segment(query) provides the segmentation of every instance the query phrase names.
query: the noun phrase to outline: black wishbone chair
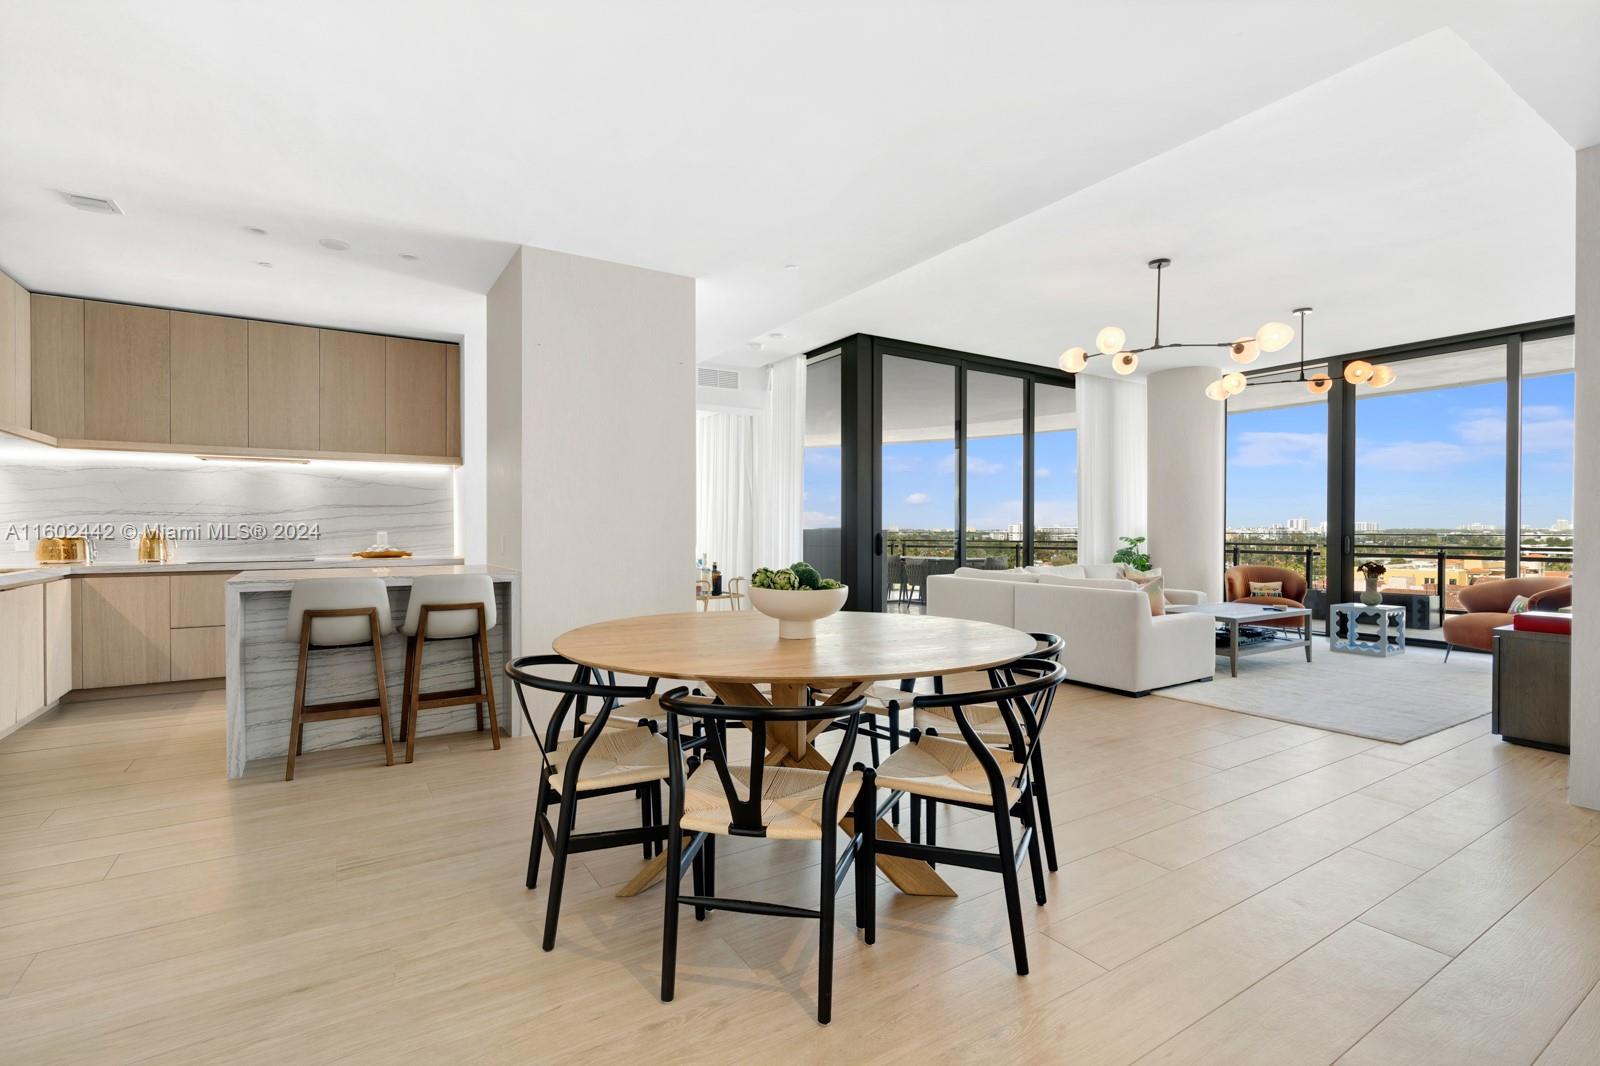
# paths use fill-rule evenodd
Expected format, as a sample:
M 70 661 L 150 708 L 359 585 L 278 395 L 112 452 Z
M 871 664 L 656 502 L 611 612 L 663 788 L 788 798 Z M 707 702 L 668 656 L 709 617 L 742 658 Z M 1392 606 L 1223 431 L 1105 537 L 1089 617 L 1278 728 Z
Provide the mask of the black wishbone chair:
M 600 673 L 556 654 L 521 656 L 506 665 L 506 674 L 513 680 L 522 714 L 539 746 L 542 765 L 536 792 L 536 804 L 525 887 L 536 888 L 543 846 L 548 842 L 553 855 L 542 948 L 547 952 L 554 948 L 567 863 L 571 854 L 631 845 L 641 845 L 645 859 L 660 853 L 666 831 L 662 821 L 661 783 L 668 777 L 668 746 L 651 722 L 642 719 L 632 727 L 607 727 L 613 712 L 634 702 L 652 698 L 657 682 L 653 677 L 645 685 L 618 685 L 612 675 L 603 682 Z M 574 833 L 578 800 L 625 792 L 635 793 L 641 807 L 641 827 Z M 523 687 L 549 692 L 561 697 L 541 735 L 530 713 Z M 561 737 L 568 713 L 587 721 L 575 737 Z M 546 812 L 551 803 L 559 807 L 554 825 Z M 538 672 L 571 673 L 565 680 Z M 589 701 L 598 701 L 591 716 Z
M 946 738 L 934 730 L 912 729 L 911 741 L 876 769 L 864 772 L 862 807 L 879 810 L 875 791 L 881 787 L 890 792 L 883 805 L 892 804 L 902 793 L 912 797 L 913 810 L 919 797 L 992 813 L 997 839 L 997 853 L 942 847 L 929 843 L 886 841 L 876 843 L 876 853 L 996 872 L 1002 874 L 1017 973 L 1024 976 L 1028 970 L 1017 870 L 1024 853 L 1029 857 L 1037 904 L 1046 903 L 1044 870 L 1041 857 L 1032 765 L 1039 735 L 1065 671 L 1060 664 L 1044 659 L 1026 658 L 989 672 L 994 689 L 915 697 L 914 708 L 951 710 L 961 738 Z M 997 707 L 1008 737 L 1008 747 L 990 746 L 967 715 L 969 707 Z M 1022 823 L 1022 835 L 1014 840 L 1011 822 L 1013 815 Z
M 1041 739 L 1034 736 L 1031 766 L 1046 861 L 1049 870 L 1055 872 L 1058 868 Z M 980 736 L 991 746 L 1008 747 L 1012 739 L 998 706 L 967 706 L 965 714 Z M 926 707 L 915 711 L 913 726 L 922 731 L 934 730 L 953 737 L 957 732 L 953 710 L 945 707 Z M 936 800 L 927 798 L 921 801 L 923 810 L 919 813 L 917 800 L 912 800 L 911 840 L 921 840 L 922 825 L 926 824 L 927 844 L 937 843 Z M 1062 637 L 1049 633 L 1031 633 L 1038 646 L 1028 657 L 1058 662 L 1063 646 Z M 935 694 L 943 694 L 947 685 L 947 678 L 934 678 Z M 977 685 L 961 685 L 967 689 L 984 687 L 981 682 Z M 957 675 L 962 680 L 982 675 Z M 910 702 L 914 695 L 908 693 L 905 701 Z M 999 683 L 989 678 L 990 686 Z M 960 686 L 961 680 L 950 679 Z
M 714 910 L 819 920 L 817 1019 L 825 1025 L 831 1018 L 833 934 L 836 893 L 854 866 L 857 923 L 869 945 L 875 941 L 874 812 L 862 802 L 861 773 L 847 771 L 865 702 L 864 697 L 836 705 L 795 708 L 742 707 L 693 701 L 683 687 L 660 698 L 666 712 L 670 773 L 661 1000 L 670 1002 L 674 997 L 679 907 L 692 906 L 698 921 Z M 715 838 L 722 835 L 820 841 L 820 906 L 816 909 L 715 895 Z M 765 764 L 767 724 L 818 719 L 820 714 L 845 721 L 840 751 L 828 771 Z M 679 717 L 704 723 L 701 764 L 686 768 Z M 745 724 L 751 737 L 749 759 L 732 764 L 725 742 L 727 725 Z M 842 815 L 853 815 L 853 829 L 840 856 L 837 829 Z M 692 866 L 694 895 L 680 895 L 681 878 Z

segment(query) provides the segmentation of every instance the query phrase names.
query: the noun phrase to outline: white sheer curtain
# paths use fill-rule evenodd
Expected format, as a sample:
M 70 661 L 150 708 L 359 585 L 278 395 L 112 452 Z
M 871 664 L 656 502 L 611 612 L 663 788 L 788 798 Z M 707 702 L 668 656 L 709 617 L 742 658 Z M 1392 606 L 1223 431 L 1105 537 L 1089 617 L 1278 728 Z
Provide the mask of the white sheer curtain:
M 697 553 L 707 556 L 707 563 L 717 563 L 725 577 L 748 576 L 753 569 L 754 520 L 754 414 L 702 413 L 697 417 Z
M 1079 561 L 1085 563 L 1107 563 L 1118 548 L 1121 537 L 1146 535 L 1148 469 L 1147 464 L 1147 390 L 1143 382 L 1114 379 L 1085 374 L 1077 377 L 1079 473 Z
M 804 356 L 796 356 L 773 364 L 769 369 L 769 397 L 766 411 L 754 416 L 754 566 L 783 567 L 803 557 L 802 515 L 804 504 L 804 454 L 806 401 Z

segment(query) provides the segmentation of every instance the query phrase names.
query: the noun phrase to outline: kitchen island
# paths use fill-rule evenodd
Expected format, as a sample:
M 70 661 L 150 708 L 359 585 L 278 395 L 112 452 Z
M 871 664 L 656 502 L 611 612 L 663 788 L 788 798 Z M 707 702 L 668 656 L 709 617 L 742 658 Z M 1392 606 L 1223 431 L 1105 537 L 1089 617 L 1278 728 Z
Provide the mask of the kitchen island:
M 502 668 L 515 649 L 518 606 L 517 573 L 503 568 L 465 565 L 373 567 L 361 568 L 260 570 L 240 574 L 226 582 L 226 653 L 227 775 L 240 778 L 250 760 L 286 757 L 299 645 L 286 636 L 289 593 L 295 581 L 374 576 L 385 580 L 396 627 L 404 618 L 415 575 L 486 573 L 494 578 L 498 623 L 489 633 L 490 657 L 501 730 L 510 735 L 513 697 Z M 307 699 L 312 702 L 369 697 L 373 691 L 373 665 L 369 646 L 364 645 L 316 651 L 308 676 Z M 428 644 L 424 683 L 428 690 L 460 688 L 472 684 L 473 670 L 468 641 L 439 641 Z M 310 724 L 304 732 L 303 753 L 382 742 L 377 721 L 369 717 Z M 383 640 L 383 655 L 393 734 L 399 736 L 406 640 L 397 630 Z M 418 724 L 418 737 L 476 730 L 476 710 L 471 704 L 421 715 Z

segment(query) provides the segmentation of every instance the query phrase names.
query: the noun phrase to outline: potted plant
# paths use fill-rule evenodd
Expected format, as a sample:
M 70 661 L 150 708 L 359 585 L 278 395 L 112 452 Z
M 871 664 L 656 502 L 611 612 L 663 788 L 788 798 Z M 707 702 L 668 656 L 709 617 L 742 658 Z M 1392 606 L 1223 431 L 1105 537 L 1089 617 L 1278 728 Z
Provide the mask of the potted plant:
M 1365 577 L 1365 588 L 1360 597 L 1362 603 L 1367 606 L 1378 606 L 1381 602 L 1381 592 L 1379 588 L 1379 580 L 1386 572 L 1386 566 L 1374 560 L 1370 560 L 1358 566 L 1357 571 Z
M 835 580 L 823 578 L 815 568 L 801 560 L 784 569 L 759 568 L 752 574 L 749 593 L 752 604 L 759 612 L 779 620 L 779 637 L 785 639 L 807 639 L 815 637 L 815 622 L 842 609 L 848 595 L 848 587 Z
M 1119 538 L 1125 545 L 1116 551 L 1112 558 L 1112 562 L 1122 564 L 1138 571 L 1149 571 L 1152 567 L 1150 558 L 1148 554 L 1140 550 L 1140 546 L 1145 542 L 1146 538 L 1142 536 L 1134 537 L 1123 536 Z

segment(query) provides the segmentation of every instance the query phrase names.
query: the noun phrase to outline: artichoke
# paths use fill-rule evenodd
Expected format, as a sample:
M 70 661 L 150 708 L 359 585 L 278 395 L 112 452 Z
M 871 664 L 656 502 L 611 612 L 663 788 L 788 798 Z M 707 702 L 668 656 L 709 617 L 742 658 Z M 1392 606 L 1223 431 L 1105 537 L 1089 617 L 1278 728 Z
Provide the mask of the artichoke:
M 797 576 L 792 569 L 782 569 L 775 572 L 772 577 L 773 582 L 772 587 L 777 590 L 793 590 L 799 587 Z
M 775 587 L 773 583 L 774 573 L 770 568 L 762 567 L 755 570 L 751 579 L 752 587 L 767 589 L 771 589 Z
M 791 565 L 789 569 L 795 576 L 797 583 L 797 587 L 808 589 L 816 589 L 821 587 L 822 577 L 816 569 L 803 561 L 799 561 Z
M 843 588 L 842 583 L 834 579 L 823 579 L 820 583 L 818 587 L 824 590 L 833 590 Z

